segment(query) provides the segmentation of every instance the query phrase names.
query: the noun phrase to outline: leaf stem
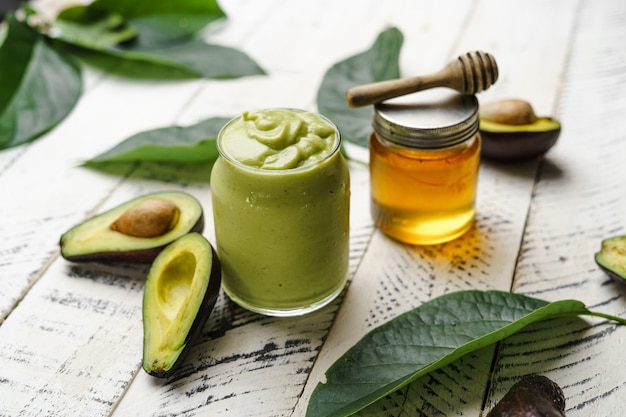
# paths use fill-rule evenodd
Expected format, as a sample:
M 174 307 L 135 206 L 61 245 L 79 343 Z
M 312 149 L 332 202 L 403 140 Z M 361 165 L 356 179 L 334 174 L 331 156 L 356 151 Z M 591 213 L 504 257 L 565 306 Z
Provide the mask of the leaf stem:
M 623 318 L 618 316 L 602 313 L 601 312 L 589 311 L 586 315 L 602 318 L 616 322 L 623 325 L 626 325 L 626 318 Z

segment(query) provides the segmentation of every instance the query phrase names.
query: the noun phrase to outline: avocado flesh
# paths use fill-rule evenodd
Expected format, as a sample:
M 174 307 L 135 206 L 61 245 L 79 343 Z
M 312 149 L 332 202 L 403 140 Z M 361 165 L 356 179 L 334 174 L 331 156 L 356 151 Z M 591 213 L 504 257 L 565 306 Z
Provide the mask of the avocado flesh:
M 548 117 L 541 117 L 536 119 L 533 123 L 525 124 L 506 124 L 483 119 L 480 120 L 480 130 L 495 133 L 505 133 L 528 132 L 545 132 L 559 130 L 561 127 L 560 123 L 556 120 Z
M 514 125 L 501 123 L 480 119 L 480 131 L 482 139 L 481 155 L 487 159 L 506 161 L 526 160 L 546 153 L 557 142 L 561 129 L 561 125 L 557 120 L 545 117 L 536 119 L 534 123 Z
M 60 239 L 61 255 L 67 260 L 77 262 L 91 261 L 145 263 L 150 263 L 165 246 L 185 234 L 192 232 L 202 232 L 204 225 L 204 219 L 202 207 L 196 198 L 187 193 L 173 191 L 148 194 L 120 205 L 108 211 L 91 218 L 67 231 Z M 151 198 L 163 198 L 171 201 L 180 208 L 180 216 L 174 227 L 162 235 L 148 238 L 131 236 L 110 229 L 110 225 L 131 207 L 139 202 Z
M 602 241 L 600 251 L 595 254 L 595 261 L 609 276 L 619 282 L 626 283 L 626 236 L 615 236 Z
M 214 306 L 218 296 L 221 283 L 221 268 L 214 249 L 204 237 L 197 233 L 190 233 L 177 240 L 165 248 L 155 259 L 150 269 L 144 290 L 143 307 L 144 340 L 143 357 L 143 368 L 148 374 L 158 377 L 166 377 L 172 374 L 184 360 L 190 348 L 198 337 Z

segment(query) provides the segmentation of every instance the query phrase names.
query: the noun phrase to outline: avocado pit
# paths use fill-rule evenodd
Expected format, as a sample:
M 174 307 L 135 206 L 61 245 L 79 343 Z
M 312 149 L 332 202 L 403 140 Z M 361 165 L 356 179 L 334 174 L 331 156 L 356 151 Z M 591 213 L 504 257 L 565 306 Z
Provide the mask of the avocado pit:
M 168 245 L 185 234 L 202 231 L 204 227 L 204 216 L 202 207 L 196 198 L 187 193 L 179 191 L 167 191 L 149 194 L 133 199 L 84 221 L 70 229 L 62 235 L 60 240 L 61 254 L 66 260 L 76 262 L 112 262 L 151 263 L 160 251 Z
M 141 237 L 153 237 L 162 235 L 173 228 L 178 220 L 180 215 L 180 209 L 172 201 L 161 198 L 150 198 L 141 201 L 131 207 L 126 211 L 110 226 L 111 230 L 117 231 L 130 236 Z
M 503 124 L 508 125 L 521 125 L 530 124 L 538 120 L 533 108 L 528 101 L 517 99 L 504 99 L 481 106 L 479 113 L 481 119 Z
M 561 126 L 559 121 L 550 117 L 538 117 L 529 102 L 519 99 L 508 99 L 498 101 L 481 106 L 479 112 L 482 147 L 481 154 L 487 159 L 512 161 L 529 159 L 545 154 L 556 142 L 560 134 Z

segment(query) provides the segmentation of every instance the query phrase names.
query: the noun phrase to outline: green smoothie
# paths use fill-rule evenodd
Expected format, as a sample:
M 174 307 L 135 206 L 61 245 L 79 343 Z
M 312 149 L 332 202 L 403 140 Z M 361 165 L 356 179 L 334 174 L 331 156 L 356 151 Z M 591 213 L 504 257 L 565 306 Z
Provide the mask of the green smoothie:
M 331 122 L 314 113 L 289 109 L 271 109 L 245 113 L 228 123 L 218 135 L 220 157 L 212 170 L 211 187 L 218 256 L 222 264 L 224 290 L 233 300 L 244 307 L 263 314 L 282 316 L 303 314 L 326 305 L 340 293 L 346 282 L 348 266 L 349 232 L 349 174 L 346 162 L 339 151 L 340 139 L 338 131 Z

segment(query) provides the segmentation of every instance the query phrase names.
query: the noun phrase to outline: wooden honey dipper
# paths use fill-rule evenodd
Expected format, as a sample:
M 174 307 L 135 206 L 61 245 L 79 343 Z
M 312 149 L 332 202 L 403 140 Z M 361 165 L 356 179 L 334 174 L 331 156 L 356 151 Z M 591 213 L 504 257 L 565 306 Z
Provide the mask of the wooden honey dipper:
M 381 102 L 387 99 L 436 87 L 447 87 L 465 94 L 474 94 L 485 90 L 495 83 L 498 77 L 498 69 L 495 59 L 489 53 L 478 51 L 473 51 L 460 56 L 438 72 L 423 76 L 402 78 L 361 85 L 349 89 L 346 93 L 346 99 L 350 107 L 360 107 Z

